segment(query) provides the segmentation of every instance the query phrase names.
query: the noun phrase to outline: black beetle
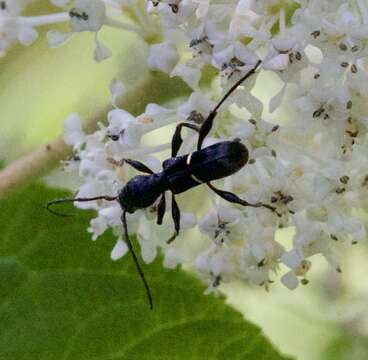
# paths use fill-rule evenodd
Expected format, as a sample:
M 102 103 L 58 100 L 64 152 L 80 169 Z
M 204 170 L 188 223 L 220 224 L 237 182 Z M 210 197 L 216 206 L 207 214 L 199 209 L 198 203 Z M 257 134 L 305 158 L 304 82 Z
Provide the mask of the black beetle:
M 261 203 L 250 204 L 233 193 L 218 189 L 209 182 L 232 175 L 245 166 L 248 161 L 249 156 L 247 148 L 237 139 L 230 141 L 223 141 L 202 149 L 203 141 L 210 131 L 219 108 L 235 89 L 244 81 L 255 72 L 262 61 L 258 61 L 255 67 L 234 84 L 212 111 L 201 126 L 188 123 L 178 123 L 172 139 L 172 146 L 171 157 L 163 162 L 163 171 L 155 173 L 141 162 L 129 159 L 123 159 L 120 163 L 128 164 L 137 170 L 149 175 L 138 175 L 129 180 L 125 186 L 120 190 L 117 196 L 99 196 L 88 198 L 61 199 L 51 201 L 47 204 L 47 208 L 54 213 L 50 208 L 51 205 L 68 202 L 81 202 L 97 200 L 118 201 L 123 211 L 121 219 L 123 224 L 125 239 L 134 262 L 145 286 L 150 307 L 153 308 L 152 298 L 149 287 L 134 251 L 127 229 L 126 213 L 133 213 L 137 210 L 146 208 L 153 205 L 160 196 L 157 211 L 157 224 L 162 224 L 166 208 L 165 197 L 165 192 L 169 190 L 172 194 L 172 216 L 175 228 L 175 234 L 166 242 L 171 243 L 180 232 L 180 211 L 174 196 L 204 183 L 218 195 L 227 201 L 245 206 L 264 207 L 278 214 L 273 206 Z M 181 130 L 184 126 L 199 133 L 197 151 L 183 156 L 176 156 L 183 141 L 181 137 Z

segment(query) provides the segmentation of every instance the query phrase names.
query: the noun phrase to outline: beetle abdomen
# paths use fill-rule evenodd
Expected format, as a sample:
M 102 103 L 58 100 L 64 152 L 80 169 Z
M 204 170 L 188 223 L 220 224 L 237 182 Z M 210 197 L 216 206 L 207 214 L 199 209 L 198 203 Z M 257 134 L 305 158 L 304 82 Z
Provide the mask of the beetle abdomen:
M 170 190 L 176 193 L 180 193 L 203 183 L 229 176 L 240 170 L 247 162 L 249 156 L 247 148 L 241 143 L 237 141 L 224 141 L 195 152 L 191 154 L 171 159 L 164 163 L 165 174 L 170 185 Z
M 226 177 L 235 173 L 245 166 L 249 157 L 248 149 L 243 144 L 238 141 L 227 141 L 225 142 L 218 143 L 199 151 L 193 153 L 191 157 L 190 166 L 194 176 L 201 180 L 202 182 L 206 182 Z

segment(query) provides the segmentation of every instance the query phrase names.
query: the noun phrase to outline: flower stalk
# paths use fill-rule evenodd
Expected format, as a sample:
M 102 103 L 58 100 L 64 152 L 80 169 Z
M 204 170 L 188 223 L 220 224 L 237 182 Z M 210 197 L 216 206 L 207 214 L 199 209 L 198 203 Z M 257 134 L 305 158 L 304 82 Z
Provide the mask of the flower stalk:
M 27 16 L 29 17 L 21 16 L 17 17 L 17 21 L 23 25 L 32 26 L 30 27 L 36 26 L 40 26 L 54 24 L 66 22 L 70 20 L 70 15 L 66 12 L 61 12 L 63 13 L 58 13 L 45 15 L 37 16 Z
M 34 150 L 15 161 L 0 172 L 0 198 L 4 196 L 11 191 L 18 189 L 45 175 L 60 165 L 60 161 L 64 160 L 70 156 L 73 148 L 65 143 L 62 135 L 52 141 L 42 145 Z M 189 89 L 179 80 L 171 80 L 167 76 L 160 74 L 147 73 L 145 77 L 129 91 L 125 95 L 119 105 L 133 113 L 136 113 L 142 110 L 146 104 L 160 97 L 160 101 L 164 102 L 187 93 Z M 83 129 L 87 134 L 96 131 L 99 123 L 106 119 L 106 114 L 112 109 L 112 105 L 108 105 L 98 111 L 90 118 L 85 121 L 83 125 Z M 168 147 L 166 143 L 155 149 L 150 149 L 150 152 L 155 151 L 160 151 Z M 168 89 L 174 89 L 174 91 L 168 91 Z

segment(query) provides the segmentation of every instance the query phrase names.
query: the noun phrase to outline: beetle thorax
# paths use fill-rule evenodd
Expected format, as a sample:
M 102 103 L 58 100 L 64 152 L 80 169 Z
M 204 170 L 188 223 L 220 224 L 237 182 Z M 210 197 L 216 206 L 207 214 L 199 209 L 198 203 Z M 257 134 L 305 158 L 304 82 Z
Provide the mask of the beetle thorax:
M 133 213 L 137 210 L 146 208 L 152 205 L 163 191 L 166 190 L 162 181 L 162 179 L 157 173 L 152 175 L 138 175 L 129 180 L 127 184 L 122 188 L 118 195 L 118 201 L 123 210 L 125 210 L 129 213 Z

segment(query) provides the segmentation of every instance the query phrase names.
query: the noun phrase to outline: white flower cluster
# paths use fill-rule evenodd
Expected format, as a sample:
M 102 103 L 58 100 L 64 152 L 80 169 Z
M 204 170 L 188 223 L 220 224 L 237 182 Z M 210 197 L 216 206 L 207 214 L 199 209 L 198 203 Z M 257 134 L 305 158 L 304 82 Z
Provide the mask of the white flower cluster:
M 263 67 L 245 82 L 221 107 L 213 129 L 205 145 L 238 137 L 249 150 L 250 160 L 243 169 L 217 184 L 249 202 L 271 204 L 280 216 L 264 208 L 243 207 L 227 203 L 208 191 L 212 206 L 200 220 L 196 220 L 197 211 L 182 214 L 181 229 L 196 227 L 210 239 L 191 257 L 183 250 L 180 236 L 171 244 L 165 243 L 174 229 L 169 215 L 162 226 L 155 225 L 158 204 L 128 216 L 129 232 L 136 234 L 145 263 L 153 261 L 159 248 L 164 255 L 165 266 L 190 265 L 208 283 L 210 291 L 215 290 L 221 281 L 240 279 L 268 288 L 282 263 L 289 269 L 281 275 L 281 282 L 291 289 L 308 282 L 306 278 L 313 255 L 320 254 L 340 272 L 338 253 L 347 244 L 355 244 L 366 238 L 367 226 L 361 211 L 368 210 L 368 109 L 367 105 L 368 87 L 367 57 L 368 53 L 368 0 L 229 0 L 224 2 L 205 0 L 89 0 L 53 0 L 54 4 L 67 9 L 71 30 L 68 34 L 50 33 L 49 42 L 58 46 L 73 33 L 84 31 L 97 32 L 105 24 L 136 31 L 145 39 L 161 33 L 161 39 L 150 45 L 148 67 L 183 79 L 193 90 L 188 100 L 175 109 L 169 109 L 150 103 L 144 113 L 136 117 L 117 107 L 108 114 L 108 124 L 90 136 L 83 133 L 78 116 L 74 113 L 65 123 L 65 141 L 74 147 L 74 156 L 67 164 L 67 168 L 77 170 L 84 182 L 78 193 L 78 197 L 91 197 L 103 194 L 115 196 L 134 174 L 120 159 L 130 158 L 142 161 L 155 171 L 161 171 L 160 161 L 153 154 L 169 147 L 169 143 L 156 147 L 144 147 L 141 143 L 142 136 L 167 124 L 183 122 L 200 125 L 214 107 L 219 97 L 215 90 L 208 96 L 200 89 L 199 82 L 206 68 L 211 67 L 217 70 L 223 94 L 261 59 Z M 113 260 L 121 257 L 128 251 L 122 236 L 121 209 L 118 203 L 100 200 L 76 205 L 97 210 L 99 215 L 92 220 L 89 230 L 95 239 L 110 227 L 119 238 L 112 252 Z M 251 92 L 260 74 L 277 76 L 283 85 L 267 104 L 270 113 L 286 104 L 295 111 L 292 119 L 276 124 L 268 121 L 263 102 Z M 1 1 L 13 26 L 3 33 L 8 42 L 22 38 L 17 8 L 8 8 L 9 1 Z M 291 246 L 276 240 L 276 231 L 283 227 L 293 227 L 295 232 Z M 133 15 L 136 25 L 124 24 L 110 18 L 121 10 Z M 189 131 L 183 145 L 182 154 L 195 150 L 197 135 Z M 95 59 L 100 60 L 111 54 L 97 39 Z M 114 99 L 125 91 L 120 83 L 114 82 L 111 87 Z M 5 24 L 5 15 L 0 15 L 0 24 Z M 190 190 L 184 195 L 190 197 Z
M 156 25 L 156 21 L 148 16 L 144 5 L 145 1 L 125 0 L 49 0 L 53 5 L 63 10 L 63 12 L 56 12 L 39 16 L 21 16 L 22 11 L 24 11 L 27 4 L 34 0 L 2 0 L 0 3 L 0 56 L 4 56 L 7 50 L 12 44 L 17 43 L 24 45 L 30 45 L 37 39 L 38 35 L 36 28 L 40 26 L 61 23 L 69 23 L 69 31 L 64 32 L 52 30 L 47 33 L 48 42 L 50 47 L 56 47 L 62 45 L 71 38 L 74 34 L 86 31 L 94 33 L 95 48 L 94 55 L 95 60 L 99 62 L 111 56 L 111 50 L 98 40 L 98 33 L 103 26 L 108 26 L 136 33 L 147 41 L 156 36 L 159 29 Z M 118 19 L 123 15 L 130 18 L 131 22 L 126 23 Z

